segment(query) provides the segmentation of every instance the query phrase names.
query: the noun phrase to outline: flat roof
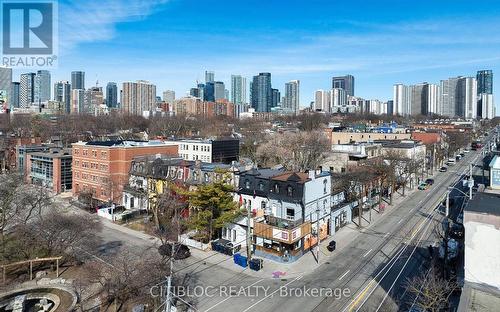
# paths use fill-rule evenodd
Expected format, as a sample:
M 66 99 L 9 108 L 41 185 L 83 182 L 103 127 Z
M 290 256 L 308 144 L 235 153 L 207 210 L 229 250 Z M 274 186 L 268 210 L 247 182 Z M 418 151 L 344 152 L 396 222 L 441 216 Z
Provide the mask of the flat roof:
M 108 147 L 137 147 L 166 146 L 173 145 L 172 142 L 166 142 L 158 140 L 143 141 L 141 140 L 110 140 L 108 141 L 99 141 L 79 142 L 72 144 L 75 145 L 89 146 Z
M 465 211 L 500 216 L 500 195 L 496 194 L 486 193 L 477 193 L 473 199 L 469 201 L 466 207 L 465 206 Z

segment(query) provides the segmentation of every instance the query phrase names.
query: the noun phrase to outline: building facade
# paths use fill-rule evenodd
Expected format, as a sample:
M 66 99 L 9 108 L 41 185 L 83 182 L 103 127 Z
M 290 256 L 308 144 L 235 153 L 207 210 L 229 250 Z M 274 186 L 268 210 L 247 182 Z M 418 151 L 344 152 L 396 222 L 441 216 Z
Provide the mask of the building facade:
M 85 88 L 85 72 L 81 71 L 75 71 L 71 72 L 71 86 L 72 90 L 76 89 L 80 89 L 84 90 Z
M 251 86 L 251 106 L 258 112 L 269 112 L 273 106 L 273 94 L 271 84 L 271 73 L 259 73 L 259 75 L 253 77 L 253 80 Z
M 108 108 L 117 108 L 118 106 L 118 91 L 117 84 L 114 82 L 108 82 L 106 86 L 106 104 Z
M 287 82 L 285 85 L 285 102 L 281 106 L 289 110 L 296 114 L 299 112 L 300 104 L 300 81 L 298 80 L 294 80 Z
M 216 163 L 230 163 L 239 159 L 239 139 L 209 139 L 207 140 L 186 140 L 166 141 L 172 144 L 179 144 L 179 156 L 186 160 L 197 160 L 208 163 L 218 162 Z
M 153 111 L 156 107 L 156 86 L 149 82 L 140 80 L 136 82 L 124 82 L 122 89 L 121 108 L 123 112 L 132 115 L 143 115 L 144 113 Z
M 354 76 L 350 75 L 344 75 L 346 76 L 341 76 L 333 77 L 332 80 L 332 89 L 338 88 L 343 89 L 345 90 L 348 96 L 354 96 Z
M 35 78 L 36 74 L 34 73 L 25 73 L 20 75 L 20 103 L 19 107 L 22 108 L 28 108 L 34 102 L 35 92 Z
M 54 100 L 60 103 L 63 110 L 68 115 L 71 111 L 71 86 L 69 82 L 67 81 L 59 81 L 54 84 Z
M 72 158 L 70 149 L 51 149 L 46 152 L 34 152 L 27 155 L 27 177 L 30 183 L 43 186 L 52 190 L 56 194 L 70 190 L 72 187 Z

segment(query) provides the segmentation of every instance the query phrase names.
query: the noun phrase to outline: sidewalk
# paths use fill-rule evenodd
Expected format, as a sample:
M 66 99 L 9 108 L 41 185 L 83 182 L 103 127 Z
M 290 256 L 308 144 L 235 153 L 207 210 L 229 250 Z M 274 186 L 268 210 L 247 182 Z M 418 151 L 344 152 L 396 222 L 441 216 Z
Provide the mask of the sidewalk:
M 208 264 L 219 265 L 236 273 L 243 273 L 254 277 L 263 278 L 294 278 L 311 273 L 321 265 L 334 260 L 339 251 L 345 248 L 358 238 L 363 232 L 384 219 L 384 215 L 386 215 L 397 209 L 403 201 L 418 189 L 407 189 L 404 197 L 400 195 L 393 198 L 393 206 L 387 203 L 383 213 L 379 213 L 374 209 L 372 212 L 372 222 L 368 223 L 368 213 L 363 214 L 363 220 L 362 229 L 353 223 L 349 223 L 332 236 L 322 241 L 320 247 L 319 263 L 317 262 L 316 257 L 317 248 L 313 248 L 313 252 L 309 251 L 293 263 L 280 263 L 264 258 L 263 267 L 260 271 L 254 271 L 247 268 L 245 269 L 234 263 L 232 257 L 212 251 L 208 251 L 204 252 L 199 250 L 191 249 L 192 255 L 197 258 L 202 259 Z M 330 253 L 327 249 L 327 244 L 333 240 L 337 241 L 336 251 Z M 246 255 L 246 250 L 242 250 L 241 254 Z

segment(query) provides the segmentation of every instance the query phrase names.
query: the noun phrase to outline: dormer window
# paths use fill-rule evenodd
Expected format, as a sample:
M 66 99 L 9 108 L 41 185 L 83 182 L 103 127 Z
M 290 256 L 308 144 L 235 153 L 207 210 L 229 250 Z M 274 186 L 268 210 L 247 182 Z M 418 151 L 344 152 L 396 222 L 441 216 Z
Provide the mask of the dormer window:
M 259 181 L 258 188 L 260 191 L 264 191 L 264 185 L 261 181 L 260 183 Z
M 294 196 L 293 195 L 293 190 L 292 186 L 288 186 L 287 189 L 287 195 L 290 197 Z
M 205 172 L 204 177 L 205 182 L 209 182 L 209 176 L 207 172 L 206 174 Z
M 274 191 L 277 195 L 279 192 L 279 186 L 280 185 L 276 184 L 274 186 Z
M 196 181 L 198 180 L 198 173 L 197 172 L 193 172 L 193 180 Z
M 245 180 L 245 187 L 246 189 L 250 189 L 250 181 L 249 180 Z

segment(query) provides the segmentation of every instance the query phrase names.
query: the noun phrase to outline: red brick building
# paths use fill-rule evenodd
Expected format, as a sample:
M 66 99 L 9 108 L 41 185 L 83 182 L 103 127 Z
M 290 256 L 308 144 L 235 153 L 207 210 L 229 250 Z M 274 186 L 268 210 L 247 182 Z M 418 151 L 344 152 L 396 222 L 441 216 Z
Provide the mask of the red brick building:
M 73 162 L 72 166 L 73 174 L 73 186 L 72 188 L 73 196 L 78 196 L 83 192 L 90 192 L 94 198 L 104 202 L 112 201 L 120 204 L 122 195 L 123 187 L 127 184 L 130 167 L 133 158 L 137 156 L 143 156 L 160 154 L 178 156 L 178 144 L 155 141 L 143 142 L 145 141 L 100 141 L 98 142 L 79 142 L 72 145 Z

